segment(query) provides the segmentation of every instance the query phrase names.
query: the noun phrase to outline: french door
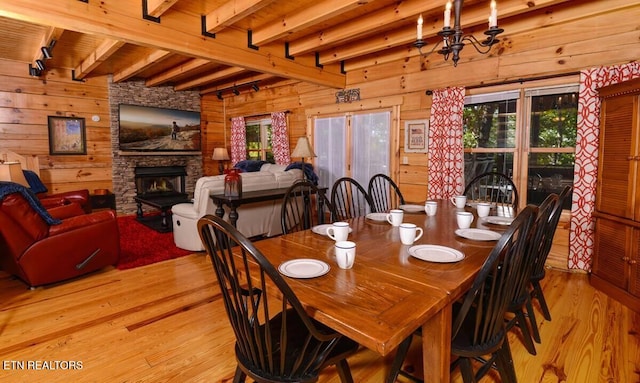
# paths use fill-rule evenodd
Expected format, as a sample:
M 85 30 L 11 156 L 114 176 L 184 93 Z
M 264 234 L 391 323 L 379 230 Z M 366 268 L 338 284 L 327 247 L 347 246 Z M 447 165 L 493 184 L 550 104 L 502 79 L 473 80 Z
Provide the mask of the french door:
M 382 111 L 384 112 L 349 114 L 337 116 L 315 118 L 313 135 L 314 149 L 317 156 L 315 160 L 315 170 L 319 178 L 319 186 L 331 188 L 336 179 L 347 176 L 352 177 L 366 189 L 369 181 L 372 176 L 379 173 L 390 175 L 391 111 Z

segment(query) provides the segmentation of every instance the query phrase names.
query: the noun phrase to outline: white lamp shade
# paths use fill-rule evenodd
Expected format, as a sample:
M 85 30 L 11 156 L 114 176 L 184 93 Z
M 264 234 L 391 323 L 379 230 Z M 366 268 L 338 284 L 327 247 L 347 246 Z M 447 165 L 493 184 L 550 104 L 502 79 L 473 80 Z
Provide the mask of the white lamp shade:
M 14 182 L 26 187 L 30 187 L 25 177 L 19 162 L 5 162 L 0 164 L 0 181 Z
M 317 157 L 313 150 L 307 137 L 304 136 L 299 138 L 295 148 L 291 154 L 291 157 L 297 158 L 298 157 L 304 158 L 305 157 Z
M 215 148 L 212 157 L 213 160 L 219 160 L 217 161 L 224 160 L 229 160 L 229 155 L 226 148 Z

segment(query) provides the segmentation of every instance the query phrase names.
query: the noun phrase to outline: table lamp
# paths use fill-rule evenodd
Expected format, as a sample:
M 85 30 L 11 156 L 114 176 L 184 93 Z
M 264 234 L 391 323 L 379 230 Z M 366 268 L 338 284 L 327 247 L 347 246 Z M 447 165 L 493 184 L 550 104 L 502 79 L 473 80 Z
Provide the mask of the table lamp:
M 28 188 L 30 186 L 27 181 L 22 170 L 21 166 L 19 162 L 5 162 L 0 164 L 0 181 L 4 181 L 17 183 Z
M 214 148 L 212 159 L 218 161 L 219 174 L 223 174 L 224 168 L 224 161 L 230 160 L 228 152 L 226 148 Z
M 298 139 L 296 146 L 291 154 L 291 157 L 302 157 L 302 167 L 303 179 L 306 179 L 305 172 L 305 162 L 304 157 L 317 157 L 313 150 L 307 137 L 303 136 Z

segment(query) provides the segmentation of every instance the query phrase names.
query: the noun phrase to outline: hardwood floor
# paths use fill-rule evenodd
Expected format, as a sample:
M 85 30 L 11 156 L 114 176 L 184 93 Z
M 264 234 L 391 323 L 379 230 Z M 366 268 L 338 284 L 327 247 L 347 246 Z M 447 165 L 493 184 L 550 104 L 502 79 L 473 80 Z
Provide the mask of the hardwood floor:
M 202 253 L 126 271 L 112 269 L 54 286 L 29 290 L 21 282 L 0 273 L 0 381 L 19 382 L 230 382 L 236 365 L 233 352 L 233 335 L 228 325 L 210 263 Z M 543 343 L 537 345 L 538 356 L 529 355 L 515 334 L 509 335 L 519 382 L 560 382 L 577 383 L 592 382 L 623 383 L 640 382 L 640 314 L 631 311 L 590 286 L 586 275 L 550 270 L 544 282 L 545 294 L 550 304 L 553 320 L 548 322 L 538 315 Z M 356 382 L 383 382 L 393 355 L 383 358 L 371 351 L 363 349 L 349 361 Z M 328 369 L 319 381 L 337 383 L 340 379 Z M 420 352 L 412 352 L 407 361 L 420 360 Z M 452 382 L 461 382 L 460 375 L 454 372 Z M 500 381 L 490 376 L 484 382 Z

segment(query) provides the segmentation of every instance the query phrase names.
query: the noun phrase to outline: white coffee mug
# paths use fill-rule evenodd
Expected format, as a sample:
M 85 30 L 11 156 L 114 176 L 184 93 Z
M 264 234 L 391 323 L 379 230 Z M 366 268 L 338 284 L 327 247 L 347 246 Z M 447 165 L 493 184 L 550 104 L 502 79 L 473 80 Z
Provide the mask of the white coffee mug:
M 483 203 L 477 203 L 476 208 L 478 217 L 482 218 L 488 216 L 490 212 L 491 206 L 491 204 L 482 202 Z
M 432 216 L 436 215 L 438 205 L 437 201 L 426 201 L 425 204 L 425 211 L 428 216 Z
M 466 203 L 466 196 L 462 195 L 458 195 L 458 196 L 451 197 L 451 202 L 457 207 L 455 208 L 461 209 L 465 207 Z
M 463 211 L 461 212 L 457 212 L 456 215 L 458 227 L 461 229 L 465 229 L 470 227 L 472 222 L 474 218 L 472 213 L 470 212 Z
M 423 233 L 423 229 L 414 224 L 410 223 L 402 223 L 399 228 L 401 243 L 405 245 L 412 245 L 416 241 L 422 237 Z
M 346 241 L 348 237 L 349 231 L 349 222 L 334 222 L 331 226 L 327 227 L 326 231 L 326 235 L 332 239 L 337 242 L 340 241 Z
M 403 219 L 403 210 L 397 209 L 392 209 L 388 215 L 387 213 L 387 220 L 392 226 L 397 227 L 402 223 Z
M 356 250 L 356 246 L 355 242 L 349 241 L 339 241 L 335 243 L 335 250 L 336 260 L 339 267 L 343 269 L 350 269 L 353 265 L 355 260 Z

